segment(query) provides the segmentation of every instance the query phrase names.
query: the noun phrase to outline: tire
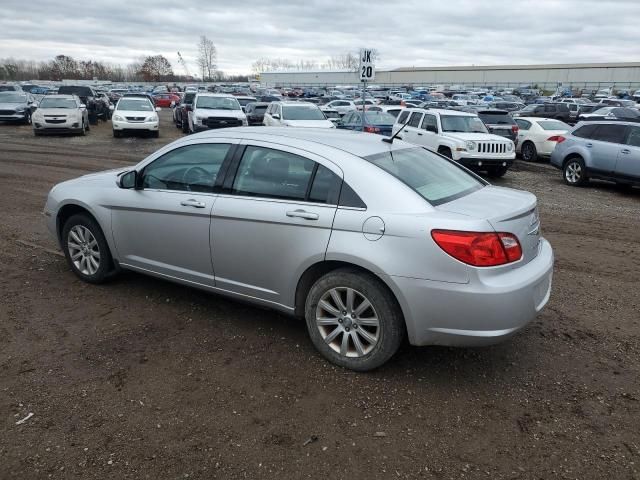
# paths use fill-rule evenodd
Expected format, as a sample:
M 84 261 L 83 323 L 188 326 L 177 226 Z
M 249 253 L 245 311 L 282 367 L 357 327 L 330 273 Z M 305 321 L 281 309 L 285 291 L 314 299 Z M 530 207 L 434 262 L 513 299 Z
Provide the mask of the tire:
M 26 125 L 30 125 L 32 123 L 31 114 L 29 113 L 28 112 L 23 122 Z
M 508 170 L 508 166 L 500 166 L 498 167 L 492 167 L 487 170 L 487 175 L 490 177 L 494 178 L 498 178 L 502 177 L 506 174 Z
M 529 162 L 536 162 L 538 158 L 537 154 L 537 150 L 534 143 L 530 141 L 523 142 L 521 149 L 521 155 L 523 160 Z
M 88 283 L 97 284 L 102 283 L 107 279 L 112 268 L 112 259 L 108 245 L 101 229 L 94 219 L 86 214 L 82 213 L 71 216 L 64 225 L 62 231 L 61 242 L 66 259 L 71 269 L 79 278 Z
M 450 148 L 446 147 L 439 147 L 438 149 L 438 153 L 450 159 L 452 159 L 452 152 Z
M 86 129 L 87 131 L 84 121 L 82 123 L 82 127 L 80 133 L 79 131 L 79 135 L 84 136 L 86 135 Z
M 34 129 L 33 132 L 35 137 L 36 136 L 41 136 L 42 132 L 39 131 Z
M 563 169 L 563 177 L 566 184 L 572 186 L 582 186 L 588 179 L 586 169 L 583 158 L 577 156 L 568 159 L 565 163 Z
M 113 137 L 116 138 L 120 138 L 122 136 L 122 132 L 114 130 L 113 131 Z
M 377 368 L 389 360 L 397 351 L 405 335 L 405 327 L 403 317 L 395 298 L 379 279 L 370 274 L 347 269 L 340 269 L 328 273 L 319 279 L 312 287 L 307 296 L 305 307 L 305 316 L 308 332 L 312 342 L 321 355 L 331 362 L 342 367 L 357 371 L 367 371 Z M 348 308 L 348 290 L 353 293 L 352 308 Z M 371 307 L 367 307 L 356 315 L 358 309 L 367 300 Z M 345 316 L 335 307 L 341 305 L 349 312 Z M 317 320 L 319 314 L 327 324 L 318 326 Z M 337 302 L 331 292 L 337 294 L 342 303 Z M 329 306 L 330 310 L 322 309 L 322 304 Z M 333 341 L 325 341 L 333 335 Z
M 150 133 L 153 138 L 159 138 L 159 131 L 154 131 Z
M 181 129 L 183 133 L 187 134 L 189 133 L 188 116 L 185 122 L 185 118 L 181 119 Z

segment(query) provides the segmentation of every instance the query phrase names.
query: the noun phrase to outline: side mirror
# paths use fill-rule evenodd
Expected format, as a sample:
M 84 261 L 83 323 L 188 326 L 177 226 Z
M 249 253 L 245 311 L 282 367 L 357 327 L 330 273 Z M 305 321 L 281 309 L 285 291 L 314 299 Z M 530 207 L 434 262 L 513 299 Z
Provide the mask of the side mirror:
M 155 110 L 156 112 L 160 112 L 162 110 L 161 107 L 156 107 Z
M 171 101 L 170 107 L 173 108 L 176 106 L 176 102 L 175 101 Z
M 124 173 L 119 176 L 117 182 L 118 187 L 124 189 L 132 189 L 136 188 L 137 182 L 137 171 L 133 170 Z
M 278 119 L 278 120 L 280 119 L 280 115 L 278 114 L 273 114 L 272 117 L 274 119 Z
M 85 104 L 81 104 L 80 107 L 82 109 L 86 109 L 86 105 Z

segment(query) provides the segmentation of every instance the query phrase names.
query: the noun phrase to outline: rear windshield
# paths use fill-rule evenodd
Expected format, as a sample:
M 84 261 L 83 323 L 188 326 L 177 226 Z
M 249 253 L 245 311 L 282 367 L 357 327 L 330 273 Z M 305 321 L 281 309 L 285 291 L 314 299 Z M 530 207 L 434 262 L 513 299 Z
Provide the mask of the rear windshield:
M 366 114 L 366 119 L 367 123 L 374 125 L 387 125 L 387 124 L 391 125 L 395 123 L 395 117 L 389 114 L 384 112 L 372 111 L 368 111 Z
M 488 124 L 501 125 L 511 125 L 515 123 L 511 116 L 506 113 L 500 112 L 482 112 L 477 115 L 482 119 L 482 121 Z
M 27 96 L 23 94 L 5 93 L 3 93 L 0 97 L 0 103 L 27 103 Z
M 545 130 L 568 130 L 572 128 L 566 123 L 560 121 L 548 120 L 538 121 L 538 125 Z
M 454 200 L 482 188 L 485 184 L 452 162 L 441 157 L 434 153 L 422 148 L 410 148 L 386 152 L 370 156 L 364 158 L 392 175 L 410 187 L 431 204 L 438 205 Z
M 253 111 L 256 113 L 262 114 L 265 113 L 268 106 L 266 105 L 264 106 L 257 106 L 253 107 Z

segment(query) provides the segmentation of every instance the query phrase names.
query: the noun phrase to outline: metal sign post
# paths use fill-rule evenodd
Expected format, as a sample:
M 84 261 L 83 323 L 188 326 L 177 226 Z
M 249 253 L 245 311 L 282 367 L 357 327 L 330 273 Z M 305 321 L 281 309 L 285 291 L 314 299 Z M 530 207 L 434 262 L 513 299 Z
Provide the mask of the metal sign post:
M 360 49 L 359 76 L 362 86 L 362 92 L 361 96 L 362 108 L 362 132 L 365 128 L 365 113 L 366 115 L 365 102 L 366 86 L 367 82 L 373 81 L 375 77 L 375 66 L 373 60 L 374 53 L 372 49 Z

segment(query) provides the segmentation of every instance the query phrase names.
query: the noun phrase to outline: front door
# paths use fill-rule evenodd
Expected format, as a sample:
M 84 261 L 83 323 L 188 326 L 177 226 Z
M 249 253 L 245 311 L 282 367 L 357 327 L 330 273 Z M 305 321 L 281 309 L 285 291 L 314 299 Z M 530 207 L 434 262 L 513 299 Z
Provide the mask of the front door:
M 325 159 L 276 144 L 251 141 L 229 172 L 235 168 L 235 175 L 225 179 L 225 189 L 214 205 L 211 238 L 217 288 L 292 307 L 297 279 L 308 266 L 324 259 L 336 210 L 342 175 L 338 167 Z
M 214 187 L 219 170 L 232 145 L 228 143 L 200 143 L 176 148 L 160 156 L 145 166 L 138 174 L 138 189 L 118 190 L 112 206 L 112 231 L 120 263 L 127 267 L 214 287 L 214 274 L 212 265 L 209 239 L 212 208 L 217 198 Z

